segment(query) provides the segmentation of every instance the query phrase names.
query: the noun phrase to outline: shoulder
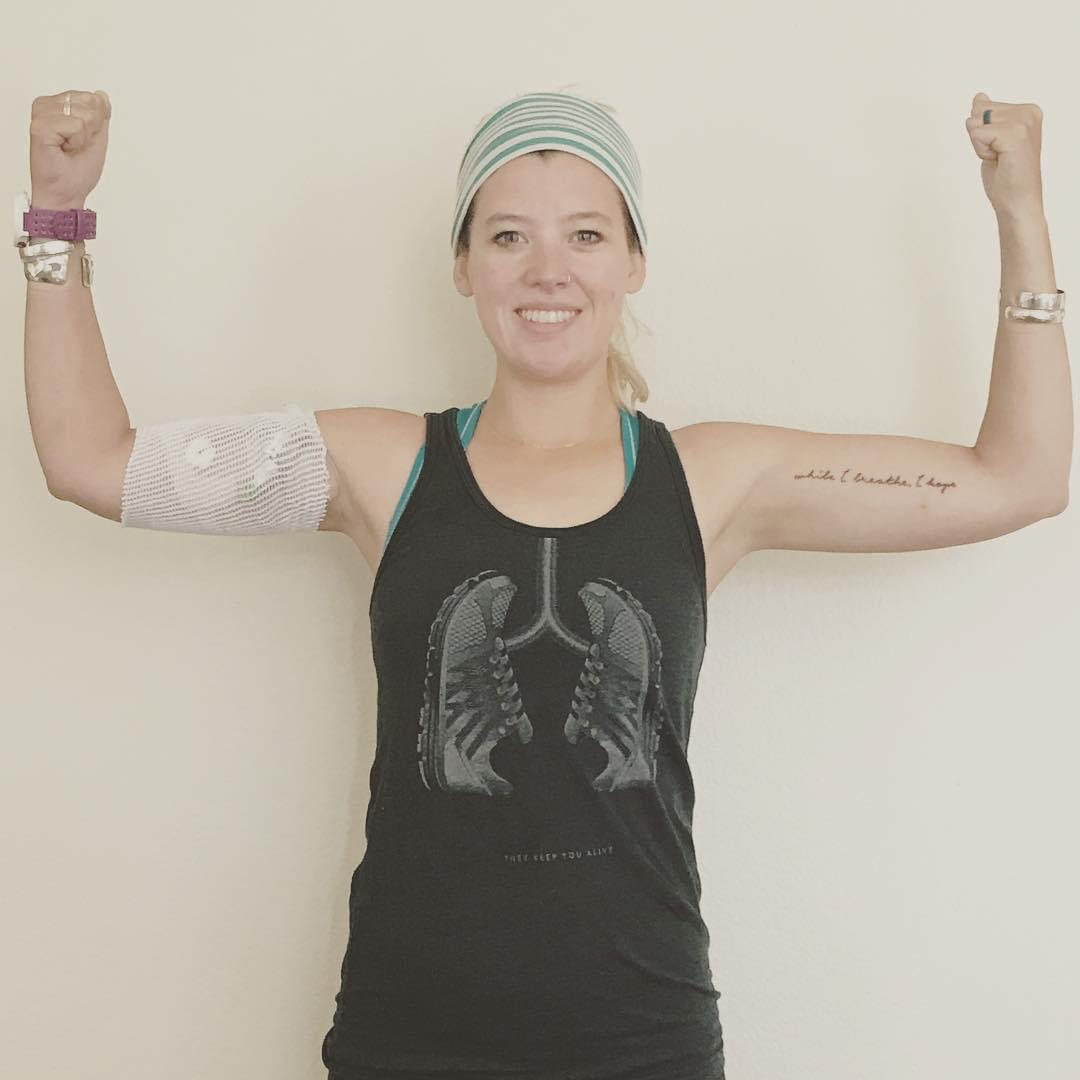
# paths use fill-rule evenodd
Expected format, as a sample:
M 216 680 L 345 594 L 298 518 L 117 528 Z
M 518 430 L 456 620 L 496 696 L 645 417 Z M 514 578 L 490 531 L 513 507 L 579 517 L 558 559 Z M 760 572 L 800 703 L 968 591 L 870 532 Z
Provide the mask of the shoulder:
M 739 516 L 739 510 L 757 479 L 775 455 L 776 447 L 769 426 L 741 422 L 716 420 L 696 423 L 670 430 L 670 434 L 684 471 L 706 547 L 719 542 L 721 537 L 749 527 Z M 743 541 L 749 546 L 750 537 Z
M 693 423 L 669 431 L 680 453 L 700 458 L 718 458 L 730 459 L 734 454 L 751 455 L 768 452 L 768 431 L 775 430 L 767 426 L 735 421 L 713 420 Z
M 780 444 L 780 435 L 786 429 L 744 422 L 715 420 L 696 423 L 670 430 L 671 437 L 684 463 L 698 472 L 716 473 L 721 470 L 725 475 L 752 481 L 776 454 Z

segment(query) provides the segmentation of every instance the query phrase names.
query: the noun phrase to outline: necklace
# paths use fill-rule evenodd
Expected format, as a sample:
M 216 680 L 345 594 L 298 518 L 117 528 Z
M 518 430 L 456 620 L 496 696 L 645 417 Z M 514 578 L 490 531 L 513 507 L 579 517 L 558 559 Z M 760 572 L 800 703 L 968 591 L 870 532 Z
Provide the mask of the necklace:
M 566 444 L 559 444 L 552 446 L 544 446 L 527 442 L 505 434 L 495 427 L 489 421 L 486 426 L 495 434 L 506 441 L 532 449 L 547 450 L 570 448 L 579 445 L 596 442 L 602 440 L 596 438 L 579 440 Z M 483 413 L 483 407 L 487 403 L 486 398 L 481 408 L 481 416 Z

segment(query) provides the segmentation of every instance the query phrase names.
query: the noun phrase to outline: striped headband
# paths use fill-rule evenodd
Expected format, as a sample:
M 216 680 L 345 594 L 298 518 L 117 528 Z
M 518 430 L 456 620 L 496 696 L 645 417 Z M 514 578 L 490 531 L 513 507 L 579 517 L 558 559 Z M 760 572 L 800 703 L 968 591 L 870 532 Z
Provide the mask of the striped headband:
M 503 104 L 479 124 L 466 148 L 459 169 L 450 249 L 455 250 L 461 227 L 473 197 L 482 184 L 498 167 L 519 156 L 540 149 L 554 149 L 571 153 L 591 162 L 607 175 L 623 195 L 643 252 L 647 249 L 647 238 L 642 211 L 642 177 L 637 155 L 626 132 L 614 117 L 597 103 L 575 95 L 557 92 L 538 92 L 519 96 Z

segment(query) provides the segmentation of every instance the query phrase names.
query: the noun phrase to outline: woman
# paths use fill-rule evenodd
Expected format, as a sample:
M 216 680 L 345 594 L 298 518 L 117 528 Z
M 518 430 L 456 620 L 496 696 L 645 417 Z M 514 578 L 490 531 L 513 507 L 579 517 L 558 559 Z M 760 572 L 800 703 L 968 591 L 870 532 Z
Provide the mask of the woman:
M 513 98 L 480 122 L 462 159 L 452 234 L 455 285 L 475 306 L 496 355 L 496 381 L 484 401 L 418 415 L 374 408 L 282 412 L 125 428 L 96 455 L 48 442 L 47 394 L 29 397 L 39 453 L 54 493 L 129 526 L 220 533 L 329 529 L 350 535 L 375 571 L 369 614 L 378 684 L 378 737 L 366 823 L 367 849 L 350 885 L 350 927 L 335 1015 L 321 1051 L 332 1080 L 418 1076 L 718 1080 L 724 1074 L 724 1050 L 692 836 L 694 788 L 686 757 L 696 686 L 705 646 L 708 596 L 741 555 L 764 547 L 877 552 L 939 547 L 994 537 L 1061 510 L 1067 488 L 1066 417 L 1034 389 L 1053 437 L 1012 446 L 1021 429 L 1007 402 L 998 402 L 976 448 L 909 438 L 826 434 L 726 422 L 699 423 L 673 432 L 635 406 L 648 390 L 627 356 L 613 345 L 625 296 L 644 285 L 646 245 L 638 157 L 611 110 L 574 94 L 538 93 Z M 39 306 L 82 290 L 62 281 L 30 285 Z M 1027 261 L 1031 287 L 1053 292 L 1052 268 Z M 74 186 L 43 205 L 71 205 Z M 92 125 L 102 104 L 81 99 Z M 56 118 L 55 101 L 41 98 L 43 115 Z M 109 398 L 105 363 L 97 405 Z M 1062 362 L 1039 378 L 1068 377 Z M 1034 378 L 1017 363 L 1008 381 Z M 1029 347 L 1055 347 L 1028 334 Z

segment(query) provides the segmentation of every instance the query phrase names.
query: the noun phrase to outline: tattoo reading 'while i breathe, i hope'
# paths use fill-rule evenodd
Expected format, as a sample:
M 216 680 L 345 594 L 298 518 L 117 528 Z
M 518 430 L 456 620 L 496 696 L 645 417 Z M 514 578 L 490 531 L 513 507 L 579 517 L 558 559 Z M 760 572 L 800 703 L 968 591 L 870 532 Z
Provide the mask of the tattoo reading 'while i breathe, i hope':
M 931 475 L 919 474 L 913 482 L 905 479 L 898 474 L 891 474 L 885 478 L 868 476 L 859 471 L 854 471 L 849 468 L 844 469 L 837 477 L 829 468 L 816 470 L 812 469 L 802 474 L 794 474 L 793 478 L 797 480 L 806 479 L 832 481 L 842 483 L 866 483 L 891 487 L 924 488 L 924 487 L 935 488 L 943 495 L 947 489 L 958 486 L 955 482 L 940 481 Z

